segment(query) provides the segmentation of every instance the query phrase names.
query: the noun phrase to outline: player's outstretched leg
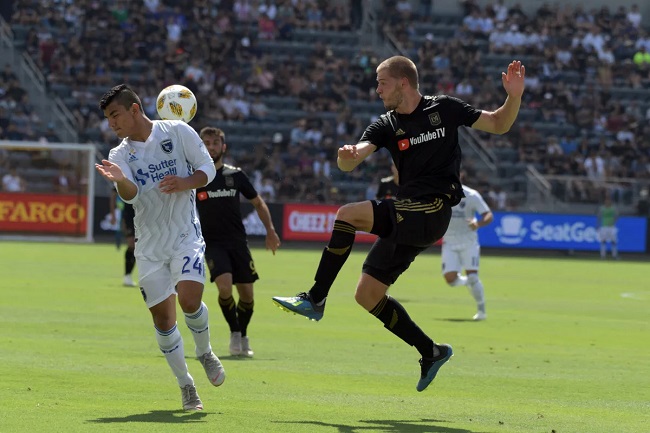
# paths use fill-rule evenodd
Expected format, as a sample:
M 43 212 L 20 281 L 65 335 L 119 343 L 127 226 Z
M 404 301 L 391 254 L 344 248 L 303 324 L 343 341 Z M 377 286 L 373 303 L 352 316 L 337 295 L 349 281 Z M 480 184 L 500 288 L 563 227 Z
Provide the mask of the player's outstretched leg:
M 421 366 L 421 376 L 417 384 L 416 388 L 418 392 L 425 390 L 437 375 L 439 369 L 450 359 L 453 354 L 452 346 L 445 344 L 441 345 L 436 345 L 439 351 L 439 355 L 432 358 L 421 358 L 419 362 Z
M 301 315 L 313 321 L 318 321 L 322 319 L 324 313 L 325 301 L 320 306 L 316 304 L 308 293 L 302 292 L 293 297 L 273 297 L 273 302 L 282 309 L 286 311 Z
M 386 294 L 374 308 L 368 311 L 383 323 L 385 328 L 410 345 L 415 347 L 421 355 L 420 363 L 421 367 L 421 376 L 416 388 L 420 392 L 424 390 L 434 379 L 440 367 L 452 356 L 453 352 L 451 346 L 445 344 L 441 345 L 435 344 L 411 319 L 407 312 L 399 302 Z M 359 303 L 364 306 L 362 294 L 358 287 L 356 296 Z
M 315 277 L 315 283 L 308 293 L 300 293 L 294 297 L 273 297 L 273 301 L 284 310 L 305 316 L 311 320 L 318 321 L 322 319 L 327 295 L 339 272 L 349 257 L 354 242 L 356 230 L 355 226 L 345 221 L 337 219 L 334 223 L 332 234 L 328 245 L 323 251 Z

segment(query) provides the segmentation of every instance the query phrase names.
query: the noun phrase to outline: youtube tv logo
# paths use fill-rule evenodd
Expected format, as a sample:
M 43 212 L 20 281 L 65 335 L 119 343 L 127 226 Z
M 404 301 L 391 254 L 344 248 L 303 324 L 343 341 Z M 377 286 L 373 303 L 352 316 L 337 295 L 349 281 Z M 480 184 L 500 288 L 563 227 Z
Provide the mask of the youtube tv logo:
M 409 148 L 410 144 L 410 143 L 409 139 L 403 139 L 398 141 L 398 147 L 400 151 L 403 151 Z

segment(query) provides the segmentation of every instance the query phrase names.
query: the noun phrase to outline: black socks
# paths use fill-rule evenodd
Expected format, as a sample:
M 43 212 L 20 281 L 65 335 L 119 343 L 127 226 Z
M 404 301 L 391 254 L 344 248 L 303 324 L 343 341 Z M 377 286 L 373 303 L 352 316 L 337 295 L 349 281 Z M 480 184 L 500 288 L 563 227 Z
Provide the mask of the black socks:
M 328 245 L 324 250 L 315 277 L 315 283 L 309 293 L 313 301 L 317 303 L 321 302 L 327 297 L 328 293 L 340 270 L 343 266 L 350 254 L 355 239 L 356 229 L 353 225 L 341 220 L 335 220 L 333 230 Z
M 134 248 L 127 247 L 126 251 L 125 252 L 125 275 L 127 275 L 131 274 L 135 266 L 136 260 L 134 254 Z
M 423 358 L 433 358 L 434 354 L 434 342 L 413 322 L 408 314 L 401 304 L 391 297 L 386 295 L 370 312 L 384 324 L 384 327 L 411 346 L 415 346 Z
M 218 300 L 223 314 L 229 326 L 231 332 L 240 332 L 240 327 L 239 322 L 237 316 L 237 311 L 235 302 L 233 297 L 231 296 L 226 299 L 219 297 Z

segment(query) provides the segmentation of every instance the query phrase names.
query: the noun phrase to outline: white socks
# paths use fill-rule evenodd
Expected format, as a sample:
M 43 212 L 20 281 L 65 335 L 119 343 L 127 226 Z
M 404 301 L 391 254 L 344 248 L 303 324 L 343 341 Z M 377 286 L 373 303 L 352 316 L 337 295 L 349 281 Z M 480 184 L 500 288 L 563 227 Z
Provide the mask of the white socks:
M 481 281 L 476 273 L 472 273 L 467 276 L 467 281 L 468 289 L 470 293 L 476 301 L 478 310 L 482 312 L 485 312 L 484 288 Z
M 189 314 L 185 314 L 185 320 L 186 324 L 192 333 L 194 339 L 196 356 L 198 357 L 204 354 L 212 351 L 210 343 L 210 337 L 208 319 L 208 307 L 202 302 L 200 307 L 196 312 Z
M 454 287 L 456 286 L 467 285 L 468 281 L 468 278 L 458 273 L 456 279 L 450 283 L 447 283 L 451 286 Z
M 160 350 L 164 355 L 177 380 L 180 387 L 190 384 L 194 384 L 193 379 L 189 373 L 184 356 L 184 347 L 182 337 L 176 323 L 169 331 L 162 331 L 156 328 L 156 337 Z

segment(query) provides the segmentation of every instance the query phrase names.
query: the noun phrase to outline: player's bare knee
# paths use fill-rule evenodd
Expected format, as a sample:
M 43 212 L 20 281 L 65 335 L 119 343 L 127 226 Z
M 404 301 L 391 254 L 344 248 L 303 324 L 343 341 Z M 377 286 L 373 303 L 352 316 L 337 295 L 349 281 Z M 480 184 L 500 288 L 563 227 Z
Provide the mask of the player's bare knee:
M 229 299 L 232 295 L 232 285 L 221 285 L 217 283 L 218 293 L 219 291 L 219 297 L 223 299 Z
M 245 284 L 237 284 L 236 287 L 239 295 L 239 299 L 244 302 L 248 302 L 249 303 L 253 301 L 254 297 L 253 284 L 247 283 Z
M 152 317 L 154 325 L 156 328 L 162 331 L 166 331 L 172 328 L 176 322 L 176 318 L 174 313 L 163 311 L 155 311 L 157 312 L 152 311 Z
M 444 274 L 444 277 L 448 285 L 453 287 L 466 285 L 468 281 L 467 277 L 462 275 L 458 272 L 449 272 Z
M 194 296 L 182 296 L 184 297 L 179 296 L 179 304 L 183 312 L 188 313 L 193 313 L 197 311 L 201 306 L 201 298 Z
M 369 311 L 372 307 L 368 308 L 366 305 L 369 303 L 369 299 L 368 292 L 360 287 L 357 287 L 354 296 L 356 302 L 367 310 Z
M 373 216 L 371 203 L 368 201 L 362 202 L 350 203 L 342 206 L 338 209 L 336 219 L 339 220 L 344 221 L 352 225 L 359 230 L 370 230 L 372 225 Z
M 444 274 L 444 278 L 447 284 L 452 285 L 458 278 L 458 272 L 449 272 Z
M 346 204 L 342 206 L 337 210 L 336 219 L 347 222 L 354 225 L 356 211 L 355 206 L 352 202 L 352 204 Z
M 357 290 L 355 292 L 355 301 L 365 309 L 370 312 L 381 300 L 385 296 L 385 292 L 380 291 L 371 289 L 366 287 L 357 287 Z

